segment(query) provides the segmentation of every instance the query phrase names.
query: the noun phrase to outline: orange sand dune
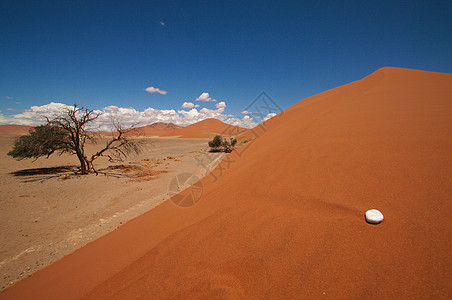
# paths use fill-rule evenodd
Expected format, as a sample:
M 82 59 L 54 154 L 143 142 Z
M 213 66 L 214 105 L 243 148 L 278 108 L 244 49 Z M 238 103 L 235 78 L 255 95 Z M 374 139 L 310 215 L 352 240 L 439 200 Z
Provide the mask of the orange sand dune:
M 154 123 L 150 125 L 140 127 L 136 128 L 125 134 L 127 136 L 144 136 L 149 137 L 156 136 L 160 136 L 167 133 L 179 128 L 183 128 L 181 126 L 171 123 L 157 122 L 159 123 Z M 99 131 L 98 134 L 107 136 L 111 136 L 115 134 L 116 133 L 104 131 Z
M 153 123 L 153 124 L 137 128 L 126 134 L 129 136 L 159 136 L 167 133 L 172 131 L 176 129 L 182 128 L 181 126 L 171 123 L 166 123 L 161 122 L 157 123 Z
M 210 138 L 218 134 L 225 135 L 236 135 L 246 131 L 247 129 L 240 127 L 227 124 L 217 119 L 213 118 L 207 119 L 188 126 L 174 130 L 161 136 L 178 136 L 184 138 Z
M 363 79 L 308 98 L 291 107 L 259 128 L 259 137 L 230 154 L 212 174 L 202 180 L 204 191 L 201 200 L 194 206 L 182 209 L 168 201 L 114 231 L 6 290 L 0 298 L 36 298 L 55 299 L 84 297 L 88 299 L 173 298 L 307 298 L 451 298 L 452 266 L 450 251 L 452 226 L 450 220 L 452 188 L 452 75 L 396 68 L 383 68 Z M 386 218 L 381 225 L 369 225 L 364 220 L 364 211 L 374 208 L 380 209 Z
M 19 136 L 27 134 L 29 131 L 29 130 L 33 128 L 32 126 L 20 125 L 0 125 L 0 136 L 11 137 Z

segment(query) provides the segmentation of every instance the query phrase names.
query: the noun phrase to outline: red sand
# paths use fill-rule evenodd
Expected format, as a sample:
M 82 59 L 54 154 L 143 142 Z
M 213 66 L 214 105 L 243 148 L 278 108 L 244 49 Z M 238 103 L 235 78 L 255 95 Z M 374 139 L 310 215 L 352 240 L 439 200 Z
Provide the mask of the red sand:
M 188 126 L 174 130 L 161 136 L 178 136 L 182 138 L 210 138 L 218 134 L 230 136 L 245 132 L 247 129 L 240 127 L 227 124 L 217 119 L 213 118 L 207 119 Z
M 363 79 L 305 99 L 271 120 L 267 130 L 246 147 L 233 152 L 221 165 L 225 170 L 216 169 L 213 174 L 202 181 L 205 188 L 202 199 L 193 207 L 181 210 L 168 201 L 114 231 L 6 290 L 0 298 L 41 298 L 45 299 L 78 298 L 201 298 L 318 298 L 323 296 L 333 298 L 451 298 L 452 278 L 451 244 L 452 148 L 452 75 L 395 68 L 383 68 Z M 381 225 L 369 225 L 364 220 L 364 211 L 374 208 L 380 209 L 386 218 Z
M 159 123 L 154 123 L 150 125 L 139 127 L 134 129 L 130 131 L 125 134 L 127 136 L 132 136 L 136 137 L 141 136 L 149 137 L 156 136 L 160 136 L 170 132 L 176 129 L 182 128 L 181 126 L 171 123 L 157 122 Z M 111 136 L 114 134 L 116 135 L 117 133 L 110 132 L 104 131 L 99 131 L 98 134 L 106 136 Z
M 159 136 L 167 133 L 172 131 L 176 129 L 182 128 L 181 126 L 171 123 L 166 123 L 161 122 L 157 123 L 153 123 L 153 124 L 137 128 L 126 134 L 129 136 Z
M 32 126 L 20 125 L 0 125 L 0 136 L 10 137 L 14 137 L 24 135 L 28 133 L 30 129 L 34 128 Z

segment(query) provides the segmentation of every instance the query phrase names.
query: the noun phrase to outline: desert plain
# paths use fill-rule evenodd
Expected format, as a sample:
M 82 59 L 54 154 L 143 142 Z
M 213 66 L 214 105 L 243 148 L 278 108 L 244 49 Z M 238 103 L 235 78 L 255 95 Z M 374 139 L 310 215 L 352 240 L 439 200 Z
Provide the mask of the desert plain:
M 1 220 L 0 233 L 1 246 L 0 253 L 1 286 L 2 290 L 9 286 L 105 234 L 120 227 L 129 220 L 147 211 L 166 200 L 176 192 L 209 173 L 225 154 L 208 152 L 207 139 L 147 138 L 137 138 L 142 144 L 142 153 L 130 156 L 124 161 L 111 162 L 104 156 L 95 162 L 99 175 L 85 176 L 77 174 L 78 160 L 74 155 L 67 154 L 51 156 L 47 158 L 16 160 L 5 154 L 12 149 L 15 135 L 14 130 L 5 131 L 0 139 L 0 215 Z M 103 145 L 109 138 L 103 137 L 88 145 L 87 151 L 94 151 Z M 181 174 L 190 174 L 191 179 L 186 176 L 181 178 L 189 181 L 176 184 L 172 180 Z

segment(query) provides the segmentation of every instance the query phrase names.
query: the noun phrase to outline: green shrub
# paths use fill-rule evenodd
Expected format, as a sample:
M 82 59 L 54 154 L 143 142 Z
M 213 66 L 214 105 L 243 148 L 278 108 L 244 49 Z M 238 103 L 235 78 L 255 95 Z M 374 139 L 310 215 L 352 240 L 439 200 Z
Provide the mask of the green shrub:
M 213 139 L 213 140 L 208 142 L 209 147 L 211 147 L 211 152 L 223 152 L 228 153 L 232 152 L 234 148 L 237 143 L 237 139 L 233 138 L 227 139 L 226 138 L 222 139 L 221 135 L 216 135 Z
M 28 158 L 32 158 L 36 159 L 42 156 L 49 156 L 56 151 L 67 152 L 71 150 L 69 146 L 69 139 L 67 134 L 65 131 L 58 127 L 50 125 L 42 125 L 34 128 L 29 134 L 18 137 L 14 142 L 14 146 L 12 150 L 8 152 L 8 155 L 19 159 Z
M 212 148 L 219 148 L 222 144 L 222 140 L 220 135 L 216 135 L 213 139 L 213 140 L 208 142 L 208 145 Z

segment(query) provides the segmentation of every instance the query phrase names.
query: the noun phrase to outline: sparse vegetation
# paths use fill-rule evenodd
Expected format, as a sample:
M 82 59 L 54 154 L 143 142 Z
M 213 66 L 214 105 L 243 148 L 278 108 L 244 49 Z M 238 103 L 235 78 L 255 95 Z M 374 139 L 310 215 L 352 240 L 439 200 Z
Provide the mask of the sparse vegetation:
M 209 141 L 208 144 L 211 149 L 209 150 L 212 152 L 222 152 L 229 153 L 233 151 L 237 143 L 237 139 L 233 138 L 227 139 L 228 138 L 223 138 L 219 135 L 217 135 L 212 139 L 214 140 Z
M 244 139 L 240 141 L 240 144 L 243 145 L 248 143 L 252 141 L 254 139 Z
M 56 151 L 61 151 L 62 153 L 68 151 L 67 145 L 69 142 L 68 136 L 65 131 L 58 127 L 48 124 L 44 125 L 38 126 L 28 134 L 20 137 L 15 140 L 13 149 L 7 154 L 10 156 L 21 159 L 28 158 L 32 158 L 36 159 L 42 156 L 46 156 L 48 157 Z
M 164 170 L 155 170 L 152 168 L 156 166 L 154 166 L 147 163 L 146 164 L 146 160 L 142 160 L 142 162 L 133 162 L 133 164 L 127 164 L 113 165 L 108 167 L 107 170 L 116 171 L 121 173 L 129 177 L 131 181 L 148 181 L 156 179 L 161 174 L 168 172 Z
M 59 178 L 63 180 L 71 179 L 71 175 L 69 174 L 63 174 L 65 175 L 61 175 Z
M 87 125 L 97 119 L 100 115 L 100 113 L 75 105 L 72 109 L 67 109 L 60 114 L 55 116 L 51 119 L 47 118 L 47 123 L 33 129 L 29 134 L 18 137 L 15 141 L 13 149 L 7 154 L 17 159 L 32 158 L 38 158 L 44 156 L 48 157 L 55 152 L 62 154 L 68 152 L 76 155 L 80 162 L 80 172 L 83 174 L 93 173 L 98 173 L 93 165 L 93 161 L 99 157 L 105 155 L 112 161 L 119 160 L 131 153 L 137 153 L 141 152 L 140 144 L 136 141 L 126 138 L 124 134 L 132 129 L 124 129 L 118 121 L 113 121 L 113 124 L 117 131 L 117 135 L 112 137 L 103 148 L 90 156 L 85 153 L 85 145 L 88 140 L 94 139 L 94 134 L 87 131 Z

